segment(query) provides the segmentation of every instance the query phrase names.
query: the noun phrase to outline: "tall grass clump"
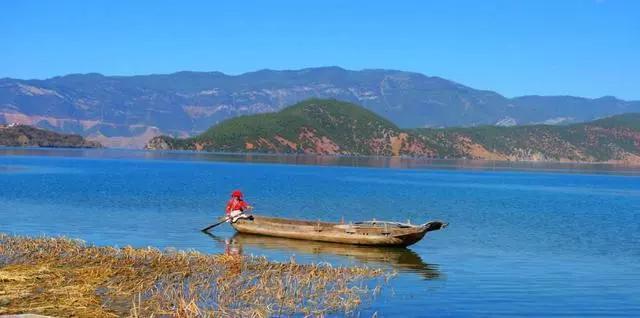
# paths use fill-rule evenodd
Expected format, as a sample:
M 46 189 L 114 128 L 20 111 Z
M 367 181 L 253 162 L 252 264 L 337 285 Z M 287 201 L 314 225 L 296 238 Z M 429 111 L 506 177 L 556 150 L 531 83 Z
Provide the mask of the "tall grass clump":
M 185 317 L 263 317 L 289 315 L 322 316 L 328 313 L 354 313 L 365 300 L 370 299 L 388 276 L 380 270 L 363 267 L 333 267 L 327 264 L 297 264 L 294 260 L 285 263 L 271 262 L 264 258 L 233 255 L 207 255 L 192 251 L 162 251 L 152 248 L 120 248 L 92 246 L 73 239 L 44 237 L 32 238 L 0 234 L 0 314 L 35 313 L 56 316 L 109 317 L 131 316 L 136 317 L 164 316 Z

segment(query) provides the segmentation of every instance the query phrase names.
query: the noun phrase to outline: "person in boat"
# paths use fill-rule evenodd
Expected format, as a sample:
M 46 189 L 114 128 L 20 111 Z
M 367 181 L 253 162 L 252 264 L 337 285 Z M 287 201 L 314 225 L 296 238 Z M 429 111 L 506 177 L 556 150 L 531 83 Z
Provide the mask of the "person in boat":
M 243 212 L 253 208 L 247 202 L 243 200 L 243 193 L 238 190 L 234 190 L 231 194 L 231 198 L 228 202 L 225 211 L 228 219 L 230 219 L 232 223 L 235 223 L 238 219 L 243 218 L 251 218 Z

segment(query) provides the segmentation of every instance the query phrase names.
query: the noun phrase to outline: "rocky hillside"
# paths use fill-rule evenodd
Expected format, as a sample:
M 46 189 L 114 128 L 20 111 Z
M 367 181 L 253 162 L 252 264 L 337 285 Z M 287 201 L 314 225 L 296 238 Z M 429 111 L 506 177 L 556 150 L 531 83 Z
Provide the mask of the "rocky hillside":
M 23 125 L 0 125 L 0 146 L 9 146 L 18 147 L 22 146 L 41 147 L 88 148 L 99 148 L 103 146 L 99 143 L 94 141 L 88 141 L 79 135 L 63 134 L 58 133 Z
M 254 115 L 235 118 L 214 126 L 202 134 L 192 138 L 180 139 L 164 136 L 154 138 L 146 145 L 147 149 L 172 149 L 240 152 L 303 153 L 353 155 L 379 155 L 392 156 L 401 155 L 446 158 L 461 158 L 503 160 L 574 161 L 616 161 L 640 164 L 640 114 L 624 114 L 591 122 L 564 126 L 538 125 L 508 127 L 486 126 L 466 128 L 420 129 L 404 130 L 370 111 L 353 104 L 332 100 L 313 99 L 299 103 L 276 113 Z
M 425 147 L 432 149 L 441 157 L 454 158 L 468 158 L 517 161 L 522 160 L 544 161 L 617 162 L 640 164 L 640 113 L 631 113 L 602 119 L 591 122 L 563 126 L 541 125 L 506 127 L 487 126 L 467 128 L 431 129 L 413 129 L 411 133 L 418 136 L 423 140 Z
M 280 112 L 237 117 L 214 126 L 202 134 L 192 138 L 179 139 L 163 136 L 152 139 L 147 145 L 146 149 L 173 149 L 242 152 L 299 153 L 355 155 L 399 155 L 403 154 L 430 155 L 429 151 L 422 146 L 422 142 L 403 131 L 394 124 L 370 111 L 356 105 L 335 100 L 311 99 L 286 108 Z
M 640 112 L 640 102 L 629 102 L 610 97 L 594 99 L 562 96 L 529 96 L 510 99 L 491 91 L 478 90 L 444 79 L 416 73 L 390 70 L 372 70 L 352 71 L 334 67 L 324 67 L 289 71 L 264 70 L 233 76 L 215 72 L 182 72 L 164 75 L 126 76 L 105 76 L 98 74 L 76 74 L 41 80 L 0 79 L 0 124 L 16 122 L 62 132 L 80 134 L 109 146 L 126 147 L 140 147 L 152 137 L 161 134 L 184 137 L 197 135 L 213 125 L 229 118 L 245 115 L 278 111 L 287 106 L 311 98 L 332 98 L 359 104 L 403 128 L 532 124 L 536 123 L 561 124 L 582 122 L 625 112 Z

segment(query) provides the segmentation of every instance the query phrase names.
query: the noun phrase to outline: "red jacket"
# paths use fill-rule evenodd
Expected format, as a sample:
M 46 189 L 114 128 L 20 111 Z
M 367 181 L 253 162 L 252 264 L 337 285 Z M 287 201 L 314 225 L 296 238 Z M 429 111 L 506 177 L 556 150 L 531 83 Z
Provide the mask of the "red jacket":
M 226 214 L 230 214 L 231 210 L 232 211 L 238 210 L 243 211 L 248 208 L 248 204 L 244 201 L 242 199 L 236 198 L 235 197 L 230 199 L 226 207 Z

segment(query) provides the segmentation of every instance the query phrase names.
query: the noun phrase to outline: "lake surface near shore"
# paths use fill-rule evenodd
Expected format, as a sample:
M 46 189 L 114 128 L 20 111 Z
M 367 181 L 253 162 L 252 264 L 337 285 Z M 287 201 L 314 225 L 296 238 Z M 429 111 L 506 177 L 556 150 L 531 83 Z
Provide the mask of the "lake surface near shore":
M 213 253 L 240 253 L 264 256 L 274 260 L 289 260 L 292 256 L 299 262 L 326 262 L 336 265 L 364 264 L 399 271 L 379 295 L 363 307 L 363 318 L 377 312 L 381 317 L 468 316 L 640 316 L 640 169 L 625 166 L 430 160 L 383 158 L 235 155 L 177 152 L 155 152 L 97 149 L 84 150 L 0 148 L 0 232 L 23 235 L 64 235 L 100 245 L 171 247 Z M 423 240 L 407 249 L 366 248 L 233 234 L 228 224 L 215 228 L 211 237 L 199 231 L 221 214 L 231 189 L 241 188 L 257 213 L 296 218 L 355 221 L 375 218 L 422 223 L 437 218 L 451 223 L 447 229 L 429 233 Z

